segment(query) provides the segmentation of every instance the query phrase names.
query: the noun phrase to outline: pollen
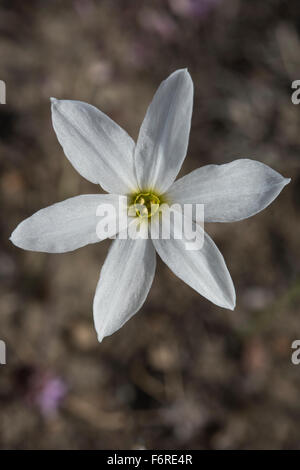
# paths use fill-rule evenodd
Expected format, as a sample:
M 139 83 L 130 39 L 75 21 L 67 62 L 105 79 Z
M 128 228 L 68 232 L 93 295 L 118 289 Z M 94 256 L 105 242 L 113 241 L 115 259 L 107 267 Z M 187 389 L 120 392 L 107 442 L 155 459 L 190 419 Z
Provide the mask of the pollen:
M 134 207 L 137 215 L 142 218 L 149 218 L 155 214 L 158 210 L 159 206 L 161 202 L 159 198 L 156 194 L 149 192 L 144 192 L 146 193 L 141 193 L 137 194 L 134 200 Z

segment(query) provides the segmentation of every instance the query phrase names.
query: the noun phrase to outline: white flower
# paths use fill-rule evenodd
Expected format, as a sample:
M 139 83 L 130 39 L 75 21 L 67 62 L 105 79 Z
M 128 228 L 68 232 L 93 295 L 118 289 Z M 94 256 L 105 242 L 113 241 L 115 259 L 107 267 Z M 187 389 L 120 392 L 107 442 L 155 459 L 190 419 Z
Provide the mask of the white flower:
M 91 182 L 101 185 L 109 194 L 87 195 L 77 196 L 43 209 L 21 223 L 12 234 L 11 239 L 14 244 L 23 249 L 54 253 L 71 251 L 85 245 L 99 241 L 96 232 L 96 209 L 102 203 L 118 204 L 118 195 L 129 195 L 137 201 L 154 198 L 180 203 L 204 204 L 206 222 L 232 222 L 247 218 L 261 211 L 275 199 L 289 180 L 262 163 L 247 159 L 241 159 L 222 165 L 209 165 L 196 170 L 174 182 L 186 155 L 190 130 L 193 101 L 193 83 L 187 70 L 178 70 L 169 76 L 159 87 L 148 109 L 140 130 L 136 145 L 129 135 L 101 111 L 83 102 L 52 99 L 52 116 L 54 129 L 67 157 L 78 172 Z M 176 275 L 199 293 L 217 305 L 231 309 L 235 308 L 235 290 L 223 257 L 210 237 L 205 233 L 203 249 L 196 251 L 186 251 L 183 240 L 173 239 L 114 239 L 101 272 L 94 300 L 94 319 L 99 341 L 115 332 L 139 310 L 145 301 L 154 277 L 156 264 L 156 252 Z M 197 223 L 197 230 L 203 230 Z M 141 219 L 137 212 L 136 219 Z

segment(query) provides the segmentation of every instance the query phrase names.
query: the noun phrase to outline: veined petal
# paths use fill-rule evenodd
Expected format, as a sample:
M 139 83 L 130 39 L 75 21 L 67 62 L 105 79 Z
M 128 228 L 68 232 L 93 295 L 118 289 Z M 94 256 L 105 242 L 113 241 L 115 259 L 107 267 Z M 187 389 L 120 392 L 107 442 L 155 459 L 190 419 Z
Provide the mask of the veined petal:
M 193 101 L 193 82 L 187 70 L 177 70 L 164 81 L 163 81 L 157 91 L 148 109 L 140 130 L 135 152 L 135 159 L 136 171 L 139 185 L 141 188 L 154 189 L 159 192 L 165 192 L 175 179 L 180 169 L 187 152 L 191 121 Z
M 230 163 L 219 165 L 207 165 L 192 172 L 175 182 L 168 191 L 166 197 L 170 201 L 182 204 L 204 204 L 204 220 L 208 222 L 232 222 L 241 220 L 249 217 L 259 212 L 268 206 L 279 194 L 284 187 L 290 182 L 290 178 L 285 178 L 268 166 L 260 162 L 248 159 L 239 159 Z
M 96 184 L 100 184 L 105 191 L 118 194 L 126 194 L 137 189 L 133 156 L 135 143 L 128 134 L 105 114 L 93 106 L 83 102 L 67 100 L 57 100 L 52 97 L 52 120 L 54 129 L 65 154 L 73 166 L 83 177 Z
M 114 240 L 101 271 L 94 300 L 94 322 L 100 343 L 104 337 L 112 334 L 123 326 L 142 306 L 147 296 L 155 275 L 156 259 L 155 250 L 150 239 L 138 239 L 134 240 L 129 238 L 124 240 L 120 239 Z
M 162 217 L 168 217 L 170 221 L 170 239 L 165 239 L 159 238 L 159 217 L 154 217 L 152 223 L 151 230 L 152 240 L 156 250 L 161 258 L 174 273 L 187 284 L 216 305 L 233 310 L 235 306 L 235 289 L 230 275 L 222 255 L 210 237 L 203 230 L 201 226 L 190 221 L 195 232 L 195 239 L 200 240 L 203 235 L 204 239 L 202 248 L 194 250 L 187 249 L 187 245 L 192 242 L 186 238 L 184 233 L 182 239 L 175 239 L 175 233 L 179 234 L 182 229 L 175 225 L 178 224 L 178 219 L 170 217 L 170 209 L 167 208 L 162 211 Z
M 99 242 L 102 239 L 114 236 L 119 230 L 123 230 L 128 225 L 126 206 L 120 206 L 120 200 L 127 199 L 127 197 L 109 194 L 104 195 L 98 194 L 93 195 L 84 195 L 73 197 L 40 210 L 19 224 L 12 234 L 10 240 L 17 246 L 27 250 L 54 253 L 59 253 L 71 251 L 88 244 Z M 98 209 L 104 205 L 111 208 L 111 212 L 107 216 L 108 232 L 100 239 L 96 231 L 100 219 Z

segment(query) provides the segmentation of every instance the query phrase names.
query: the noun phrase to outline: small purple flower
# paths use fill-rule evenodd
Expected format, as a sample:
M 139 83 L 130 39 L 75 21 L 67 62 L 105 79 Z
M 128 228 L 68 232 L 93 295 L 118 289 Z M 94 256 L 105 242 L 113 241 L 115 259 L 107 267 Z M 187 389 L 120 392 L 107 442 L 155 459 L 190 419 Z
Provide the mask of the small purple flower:
M 170 7 L 174 12 L 180 16 L 191 17 L 204 17 L 216 6 L 220 3 L 221 0 L 169 0 Z
M 159 35 L 163 39 L 167 41 L 172 39 L 176 34 L 177 31 L 176 24 L 169 14 L 164 12 L 155 10 L 154 9 L 146 8 L 140 12 L 139 17 L 139 21 L 143 29 L 153 32 Z
M 59 377 L 49 372 L 39 371 L 35 371 L 30 378 L 28 385 L 27 400 L 33 405 L 37 406 L 40 411 L 44 416 L 48 417 L 56 413 L 67 392 L 67 387 L 64 381 Z
M 93 13 L 94 9 L 94 5 L 95 7 L 93 0 L 74 0 L 73 5 L 74 3 L 74 8 L 80 17 L 85 18 L 89 16 Z
M 40 391 L 36 397 L 36 403 L 39 407 L 42 413 L 46 415 L 54 414 L 57 410 L 61 402 L 65 396 L 67 390 L 66 386 L 62 380 L 58 377 L 54 377 L 49 379 L 46 379 Z
M 194 15 L 199 17 L 204 16 L 216 6 L 220 3 L 221 0 L 190 0 L 190 2 L 192 14 L 194 17 Z

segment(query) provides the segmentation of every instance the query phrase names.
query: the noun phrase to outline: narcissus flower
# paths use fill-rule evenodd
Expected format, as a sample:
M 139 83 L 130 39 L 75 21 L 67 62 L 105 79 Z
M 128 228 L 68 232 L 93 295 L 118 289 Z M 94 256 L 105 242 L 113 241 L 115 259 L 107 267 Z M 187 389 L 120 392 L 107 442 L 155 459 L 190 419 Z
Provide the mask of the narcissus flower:
M 193 83 L 187 70 L 178 70 L 172 74 L 160 85 L 148 109 L 135 144 L 129 135 L 107 116 L 96 108 L 83 102 L 52 99 L 52 116 L 54 129 L 67 158 L 80 174 L 93 183 L 98 184 L 110 194 L 80 195 L 41 210 L 22 222 L 12 234 L 11 239 L 16 246 L 29 250 L 56 253 L 71 251 L 88 244 L 99 242 L 96 230 L 97 220 L 96 209 L 108 203 L 117 208 L 120 195 L 126 195 L 137 208 L 134 215 L 123 217 L 117 229 L 122 232 L 129 223 L 152 223 L 152 238 L 145 239 L 117 238 L 113 241 L 101 271 L 94 301 L 94 319 L 99 341 L 115 332 L 139 310 L 145 301 L 154 277 L 156 265 L 156 252 L 176 275 L 199 293 L 217 305 L 229 309 L 235 309 L 235 290 L 223 257 L 211 238 L 205 232 L 203 245 L 200 250 L 190 251 L 186 249 L 184 238 L 178 239 L 174 236 L 176 221 L 173 220 L 169 240 L 153 236 L 158 230 L 157 221 L 159 212 L 164 217 L 168 210 L 150 212 L 151 203 L 160 209 L 163 202 L 183 204 L 204 204 L 204 222 L 233 222 L 247 218 L 261 211 L 274 200 L 289 181 L 263 163 L 247 159 L 241 159 L 222 165 L 208 165 L 196 170 L 174 182 L 186 155 L 190 130 L 193 101 Z M 195 220 L 195 230 L 202 231 L 202 226 Z M 107 238 L 117 234 L 109 232 Z M 145 208 L 140 211 L 138 204 Z

